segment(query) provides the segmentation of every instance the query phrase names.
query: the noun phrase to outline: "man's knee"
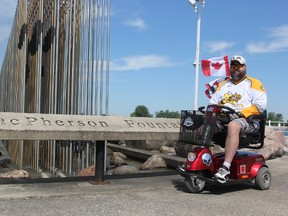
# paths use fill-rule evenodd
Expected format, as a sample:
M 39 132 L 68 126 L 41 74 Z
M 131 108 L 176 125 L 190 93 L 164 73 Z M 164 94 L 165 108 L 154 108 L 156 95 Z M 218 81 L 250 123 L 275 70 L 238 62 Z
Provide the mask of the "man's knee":
M 234 121 L 231 121 L 228 125 L 228 134 L 229 132 L 232 133 L 230 132 L 236 133 L 240 133 L 241 129 L 241 127 L 238 122 Z

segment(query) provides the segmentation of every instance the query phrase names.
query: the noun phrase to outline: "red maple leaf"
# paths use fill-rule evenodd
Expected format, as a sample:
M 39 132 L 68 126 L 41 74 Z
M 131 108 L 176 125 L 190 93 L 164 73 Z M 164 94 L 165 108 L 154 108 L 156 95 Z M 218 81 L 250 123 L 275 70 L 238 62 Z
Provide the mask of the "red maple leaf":
M 222 66 L 222 64 L 218 62 L 214 63 L 212 63 L 212 67 L 216 70 L 219 70 Z

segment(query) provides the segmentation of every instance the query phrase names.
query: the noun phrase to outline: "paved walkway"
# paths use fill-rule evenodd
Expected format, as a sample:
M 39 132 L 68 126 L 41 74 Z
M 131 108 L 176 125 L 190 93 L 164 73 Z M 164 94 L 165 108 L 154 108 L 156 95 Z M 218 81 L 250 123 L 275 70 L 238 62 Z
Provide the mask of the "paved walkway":
M 250 185 L 237 185 L 226 187 L 216 187 L 209 184 L 203 193 L 199 194 L 194 194 L 188 193 L 184 186 L 182 177 L 178 175 L 171 175 L 141 178 L 113 179 L 109 180 L 109 184 L 103 185 L 94 185 L 87 182 L 40 183 L 32 184 L 8 184 L 0 185 L 0 212 L 4 215 L 30 215 L 70 215 L 126 215 L 140 216 L 153 215 L 227 215 L 262 215 L 287 215 L 287 211 L 288 199 L 287 200 L 288 186 L 287 182 L 288 176 L 288 156 L 267 161 L 272 175 L 272 184 L 270 189 L 265 191 L 260 191 L 255 189 Z

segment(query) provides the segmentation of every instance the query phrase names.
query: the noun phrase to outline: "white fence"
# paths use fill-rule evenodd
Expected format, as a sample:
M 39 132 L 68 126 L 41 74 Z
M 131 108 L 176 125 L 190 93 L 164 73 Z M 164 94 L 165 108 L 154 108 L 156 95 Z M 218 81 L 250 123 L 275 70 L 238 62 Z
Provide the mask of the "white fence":
M 285 136 L 288 136 L 288 122 L 280 121 L 273 121 L 269 120 L 266 122 L 266 126 L 273 127 L 283 131 Z
M 269 126 L 277 127 L 281 128 L 285 128 L 288 129 L 288 122 L 280 121 L 274 121 L 268 120 L 267 122 L 266 120 L 266 125 Z

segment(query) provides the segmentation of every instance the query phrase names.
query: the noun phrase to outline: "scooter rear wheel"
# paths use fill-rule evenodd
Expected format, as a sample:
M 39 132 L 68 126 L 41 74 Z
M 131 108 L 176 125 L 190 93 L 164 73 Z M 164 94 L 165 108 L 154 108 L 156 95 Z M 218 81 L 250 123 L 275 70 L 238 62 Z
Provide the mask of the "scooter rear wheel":
M 185 177 L 185 181 L 184 181 L 186 188 L 190 191 L 188 192 L 195 193 L 200 193 L 204 190 L 205 184 L 206 182 L 197 178 L 193 177 Z M 201 172 L 197 174 L 203 176 L 203 173 Z
M 261 190 L 265 190 L 269 189 L 270 185 L 271 185 L 271 181 L 272 179 L 271 174 L 268 168 L 266 167 L 262 167 L 258 172 L 258 173 L 255 179 L 255 184 L 256 188 Z

